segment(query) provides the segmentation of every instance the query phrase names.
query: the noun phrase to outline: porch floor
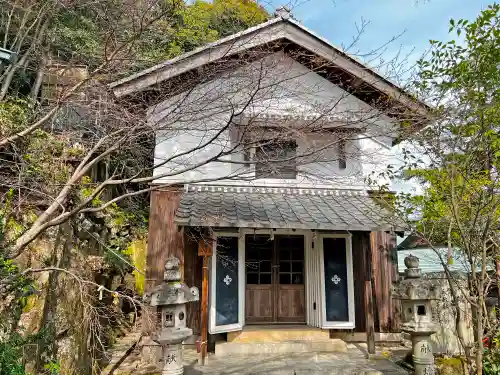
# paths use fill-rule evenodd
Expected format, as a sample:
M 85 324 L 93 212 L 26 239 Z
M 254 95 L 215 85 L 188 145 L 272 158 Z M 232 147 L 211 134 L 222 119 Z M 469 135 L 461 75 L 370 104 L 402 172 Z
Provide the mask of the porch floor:
M 206 365 L 202 366 L 197 363 L 198 359 L 197 353 L 193 350 L 188 349 L 184 350 L 185 375 L 213 375 L 217 374 L 224 375 L 309 375 L 373 375 L 377 374 L 398 375 L 407 375 L 408 372 L 387 359 L 367 359 L 364 352 L 353 345 L 349 345 L 347 353 L 302 353 L 249 356 L 233 356 L 217 357 L 210 354 Z

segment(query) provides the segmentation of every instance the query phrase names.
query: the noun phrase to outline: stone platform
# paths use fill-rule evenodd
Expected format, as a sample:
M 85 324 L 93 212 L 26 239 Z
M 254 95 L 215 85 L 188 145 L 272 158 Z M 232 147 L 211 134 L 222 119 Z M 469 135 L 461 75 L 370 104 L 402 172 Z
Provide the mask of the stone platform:
M 387 359 L 370 360 L 365 358 L 365 353 L 358 349 L 351 348 L 344 353 L 303 353 L 263 355 L 234 355 L 223 357 L 209 356 L 206 366 L 198 365 L 196 352 L 185 350 L 185 375 L 230 375 L 347 375 L 378 375 L 382 374 L 393 375 L 407 375 L 407 372 Z
M 209 354 L 206 365 L 202 366 L 198 364 L 199 356 L 196 352 L 195 345 L 184 345 L 183 353 L 185 368 L 184 375 L 191 375 L 307 375 L 378 375 L 382 374 L 395 375 L 408 375 L 406 371 L 392 362 L 391 358 L 400 356 L 399 351 L 408 351 L 400 346 L 391 348 L 383 347 L 377 347 L 379 354 L 372 359 L 367 359 L 366 349 L 363 344 L 354 344 L 350 343 L 346 345 L 346 351 L 341 353 L 321 353 L 315 352 L 235 355 L 217 356 L 213 354 Z M 135 345 L 138 339 L 137 332 L 132 332 L 120 340 L 120 344 L 111 353 L 112 360 L 105 373 L 109 375 L 161 375 L 161 370 L 155 364 L 154 355 L 149 357 L 141 357 L 141 352 L 146 348 L 151 348 L 149 340 L 143 339 Z M 126 352 L 130 353 L 124 356 Z
M 385 358 L 373 359 L 367 359 L 364 351 L 349 345 L 347 353 L 305 353 L 262 355 L 235 355 L 220 357 L 210 354 L 204 367 L 198 364 L 198 355 L 194 348 L 184 347 L 184 360 L 185 366 L 184 375 L 379 375 L 383 374 L 390 375 L 408 375 L 407 371 Z M 117 375 L 160 375 L 162 370 L 141 362 L 139 350 L 135 350 L 113 373 Z

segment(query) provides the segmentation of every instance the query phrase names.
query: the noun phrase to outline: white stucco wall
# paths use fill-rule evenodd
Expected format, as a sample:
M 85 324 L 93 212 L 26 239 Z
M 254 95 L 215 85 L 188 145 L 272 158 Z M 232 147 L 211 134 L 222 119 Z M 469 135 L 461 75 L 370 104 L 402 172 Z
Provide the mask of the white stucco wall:
M 394 125 L 389 118 L 379 113 L 365 103 L 283 54 L 277 53 L 271 57 L 250 64 L 236 71 L 199 86 L 193 91 L 176 96 L 148 109 L 148 122 L 159 129 L 156 140 L 154 176 L 159 176 L 155 183 L 201 183 L 270 186 L 338 188 L 344 189 L 365 188 L 364 178 L 374 171 L 383 170 L 392 158 L 390 147 L 394 134 Z M 308 154 L 299 161 L 297 178 L 292 180 L 272 179 L 254 179 L 253 168 L 234 163 L 243 161 L 243 155 L 236 150 L 216 161 L 207 162 L 221 153 L 230 151 L 235 144 L 234 130 L 230 131 L 227 125 L 230 120 L 235 126 L 248 123 L 266 125 L 278 123 L 286 128 L 288 133 L 296 133 L 297 150 L 299 155 Z M 319 126 L 347 128 L 363 128 L 363 132 L 346 144 L 347 168 L 343 170 L 339 169 L 337 150 L 335 143 L 336 134 L 321 132 L 311 133 L 312 127 L 317 130 Z M 288 116 L 281 119 L 276 118 L 280 116 Z

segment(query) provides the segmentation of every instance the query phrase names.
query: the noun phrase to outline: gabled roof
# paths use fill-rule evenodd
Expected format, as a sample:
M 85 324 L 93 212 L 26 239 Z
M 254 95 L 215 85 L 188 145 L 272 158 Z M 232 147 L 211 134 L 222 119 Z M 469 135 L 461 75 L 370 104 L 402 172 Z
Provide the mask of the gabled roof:
M 346 74 L 347 80 L 352 84 L 353 90 L 361 85 L 395 102 L 419 116 L 427 117 L 430 108 L 426 104 L 419 101 L 392 82 L 385 78 L 356 59 L 342 51 L 301 24 L 288 16 L 282 15 L 254 27 L 250 28 L 156 65 L 152 67 L 110 84 L 110 87 L 118 98 L 146 90 L 160 83 L 194 70 L 208 64 L 215 63 L 223 58 L 236 55 L 253 48 L 269 45 L 273 43 L 287 43 L 313 54 L 315 58 L 319 58 L 328 62 L 337 69 Z

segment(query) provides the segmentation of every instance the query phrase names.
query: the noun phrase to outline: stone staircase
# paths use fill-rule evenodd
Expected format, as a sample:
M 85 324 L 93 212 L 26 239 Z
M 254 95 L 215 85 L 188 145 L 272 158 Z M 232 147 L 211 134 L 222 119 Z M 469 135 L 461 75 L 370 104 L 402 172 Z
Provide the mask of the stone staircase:
M 347 352 L 347 345 L 343 340 L 336 338 L 330 338 L 329 331 L 303 326 L 247 326 L 241 331 L 227 333 L 227 341 L 216 342 L 215 351 L 215 356 L 240 355 L 269 354 L 325 352 Z
M 124 368 L 131 370 L 130 373 L 134 372 L 133 371 L 132 367 L 137 367 L 140 353 L 139 353 L 138 348 L 141 342 L 142 334 L 140 326 L 133 326 L 125 335 L 118 339 L 111 349 L 107 352 L 108 362 L 101 372 L 101 375 L 110 375 L 119 373 L 121 374 L 125 373 Z

